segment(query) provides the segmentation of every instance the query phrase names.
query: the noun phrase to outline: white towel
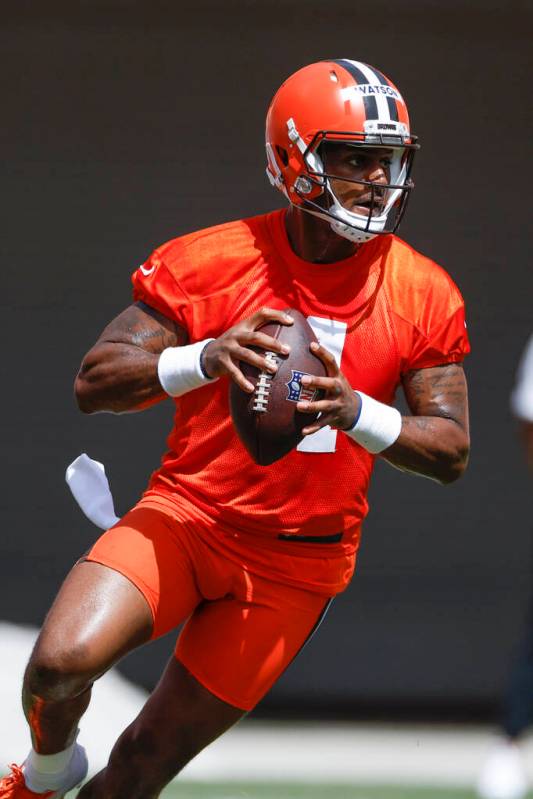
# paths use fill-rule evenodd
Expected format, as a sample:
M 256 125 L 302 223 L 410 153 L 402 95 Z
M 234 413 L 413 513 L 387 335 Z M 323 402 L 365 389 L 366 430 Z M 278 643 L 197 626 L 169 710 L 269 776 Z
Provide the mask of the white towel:
M 84 514 L 97 526 L 106 530 L 120 520 L 115 513 L 114 504 L 108 481 L 103 464 L 90 458 L 87 454 L 83 453 L 74 460 L 67 468 L 65 478 L 68 485 L 74 497 Z

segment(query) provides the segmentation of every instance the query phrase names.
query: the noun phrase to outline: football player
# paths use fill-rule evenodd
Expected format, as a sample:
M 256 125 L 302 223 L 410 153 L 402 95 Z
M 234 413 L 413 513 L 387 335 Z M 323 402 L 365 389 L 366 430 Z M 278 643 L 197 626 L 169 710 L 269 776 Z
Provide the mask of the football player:
M 130 650 L 186 622 L 163 676 L 137 719 L 120 735 L 107 764 L 78 794 L 85 799 L 154 798 L 191 758 L 255 706 L 309 639 L 334 596 L 346 587 L 353 572 L 367 505 L 367 490 L 376 455 L 404 470 L 447 484 L 462 476 L 469 451 L 467 392 L 462 362 L 469 349 L 461 294 L 445 271 L 395 236 L 412 190 L 411 169 L 418 146 L 401 93 L 385 75 L 365 63 L 333 58 L 307 66 L 288 78 L 273 98 L 266 121 L 267 175 L 288 201 L 288 208 L 185 235 L 160 246 L 133 274 L 133 303 L 108 325 L 83 360 L 74 388 L 80 408 L 84 413 L 138 411 L 171 395 L 175 402 L 175 419 L 166 454 L 139 503 L 111 528 L 72 569 L 47 616 L 24 678 L 24 705 L 33 743 L 25 762 L 0 783 L 0 798 L 61 797 L 84 778 L 88 761 L 76 735 L 95 680 Z M 321 343 L 313 349 L 327 368 L 327 377 L 303 377 L 306 387 L 325 391 L 323 399 L 300 401 L 299 410 L 321 413 L 297 448 L 268 469 L 254 464 L 236 435 L 228 411 L 228 381 L 253 392 L 238 363 L 244 362 L 268 371 L 277 368 L 261 351 L 283 352 L 280 343 L 259 330 L 267 321 L 292 324 L 284 308 L 298 308 L 308 319 Z M 397 387 L 402 386 L 411 413 L 403 416 L 392 405 Z

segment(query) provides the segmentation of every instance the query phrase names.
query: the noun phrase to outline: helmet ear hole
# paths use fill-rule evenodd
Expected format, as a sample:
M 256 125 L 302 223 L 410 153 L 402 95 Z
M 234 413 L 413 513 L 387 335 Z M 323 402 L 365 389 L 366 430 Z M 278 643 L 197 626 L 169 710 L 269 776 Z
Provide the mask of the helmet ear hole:
M 282 147 L 278 145 L 276 145 L 276 151 L 281 161 L 286 168 L 287 164 L 288 166 L 289 158 L 287 150 Z

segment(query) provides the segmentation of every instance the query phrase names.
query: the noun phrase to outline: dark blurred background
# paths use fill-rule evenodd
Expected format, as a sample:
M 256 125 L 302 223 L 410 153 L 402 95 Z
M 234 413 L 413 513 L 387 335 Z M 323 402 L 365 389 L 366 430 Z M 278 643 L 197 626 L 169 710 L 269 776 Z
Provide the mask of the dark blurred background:
M 531 491 L 508 402 L 519 354 L 533 325 L 533 282 L 529 248 L 531 25 L 531 4 L 517 0 L 420 0 L 359 2 L 340 0 L 241 0 L 180 2 L 132 0 L 19 1 L 1 4 L 3 194 L 2 371 L 3 472 L 1 505 L 0 618 L 39 625 L 68 567 L 92 542 L 97 531 L 78 511 L 62 479 L 66 466 L 82 451 L 105 463 L 120 512 L 135 503 L 162 452 L 171 420 L 171 402 L 139 415 L 82 417 L 72 401 L 72 382 L 81 358 L 105 324 L 130 302 L 130 274 L 155 246 L 189 230 L 278 207 L 284 199 L 269 187 L 264 174 L 263 124 L 267 105 L 283 78 L 307 63 L 331 56 L 369 61 L 392 78 L 406 98 L 423 148 L 415 165 L 416 187 L 401 236 L 445 266 L 465 294 L 473 353 L 467 364 L 471 395 L 473 449 L 469 473 L 457 484 L 444 488 L 378 464 L 356 577 L 348 591 L 338 598 L 320 632 L 258 709 L 257 714 L 330 714 L 376 717 L 482 718 L 494 713 L 502 678 L 518 638 L 530 584 Z M 168 638 L 124 660 L 122 672 L 150 688 L 174 643 Z

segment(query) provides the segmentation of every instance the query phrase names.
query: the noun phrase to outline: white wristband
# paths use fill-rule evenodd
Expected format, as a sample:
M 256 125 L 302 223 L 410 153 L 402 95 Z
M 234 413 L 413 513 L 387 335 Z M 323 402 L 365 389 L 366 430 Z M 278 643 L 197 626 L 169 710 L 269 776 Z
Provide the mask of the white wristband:
M 205 346 L 214 339 L 210 338 L 190 345 L 166 348 L 161 354 L 158 363 L 158 374 L 161 385 L 167 394 L 173 397 L 178 397 L 205 384 L 213 382 L 218 379 L 206 376 L 201 367 L 200 358 Z
M 344 432 L 368 451 L 373 454 L 378 454 L 393 444 L 400 434 L 402 425 L 402 418 L 400 413 L 397 409 L 376 400 L 360 391 L 356 391 L 361 400 L 361 408 L 359 416 L 352 428 Z

